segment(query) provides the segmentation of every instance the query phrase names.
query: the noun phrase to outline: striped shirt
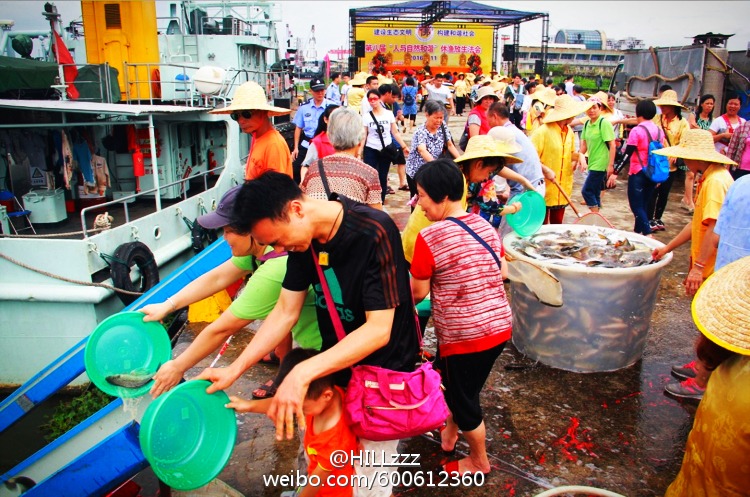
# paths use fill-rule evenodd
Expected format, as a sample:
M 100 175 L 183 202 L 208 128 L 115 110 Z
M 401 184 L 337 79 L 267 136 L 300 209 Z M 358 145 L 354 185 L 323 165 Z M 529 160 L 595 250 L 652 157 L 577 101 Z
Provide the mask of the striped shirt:
M 414 278 L 431 280 L 431 293 L 433 316 L 440 354 L 444 356 L 484 351 L 510 339 L 512 323 L 511 311 L 505 293 L 500 269 L 488 250 L 461 227 L 451 221 L 444 220 L 433 224 L 423 229 L 417 238 L 411 269 Z M 477 215 L 469 214 L 459 218 L 485 240 L 500 257 L 504 254 L 499 236 L 489 223 Z

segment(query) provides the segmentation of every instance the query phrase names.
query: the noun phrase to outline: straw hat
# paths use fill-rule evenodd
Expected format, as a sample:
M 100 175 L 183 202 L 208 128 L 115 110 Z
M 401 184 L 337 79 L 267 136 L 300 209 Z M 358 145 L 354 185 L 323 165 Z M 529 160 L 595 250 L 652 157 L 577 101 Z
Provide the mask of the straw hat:
M 479 159 L 487 157 L 504 157 L 507 164 L 523 162 L 522 160 L 503 151 L 500 144 L 493 138 L 488 135 L 477 135 L 470 138 L 464 154 L 453 160 L 458 163 L 475 159 Z
M 477 76 L 473 73 L 471 72 L 467 73 L 466 72 L 465 78 L 467 81 L 472 83 L 475 81 L 476 77 Z
M 349 81 L 350 85 L 355 86 L 361 86 L 366 84 L 367 77 L 369 76 L 367 73 L 363 72 L 358 72 L 360 73 L 356 73 L 354 77 Z
M 488 96 L 493 97 L 498 102 L 499 98 L 495 93 L 495 89 L 489 86 L 485 86 L 480 88 L 477 92 L 477 97 L 473 100 L 476 102 L 480 102 L 484 98 Z
M 736 163 L 728 157 L 716 151 L 714 145 L 713 138 L 709 130 L 698 129 L 690 129 L 685 131 L 678 145 L 653 151 L 655 154 L 664 155 L 670 157 L 703 161 L 713 163 L 736 165 Z
M 213 110 L 208 112 L 215 114 L 229 114 L 236 111 L 247 110 L 258 110 L 267 111 L 269 117 L 278 116 L 289 114 L 292 110 L 269 105 L 265 92 L 259 84 L 251 81 L 243 84 L 238 87 L 235 92 L 231 103 L 229 106 Z
M 602 91 L 600 91 L 588 98 L 589 101 L 602 104 L 603 106 L 607 108 L 609 112 L 613 112 L 613 109 L 609 106 L 608 101 L 609 97 L 608 94 Z
M 550 123 L 560 121 L 580 115 L 593 105 L 591 102 L 574 100 L 571 96 L 564 94 L 566 95 L 556 96 L 554 103 L 554 109 L 548 112 L 544 120 L 544 123 Z
M 512 154 L 520 152 L 522 148 L 516 141 L 515 132 L 510 128 L 502 126 L 497 126 L 490 129 L 487 135 L 493 138 L 500 147 L 500 150 L 505 153 Z
M 556 97 L 556 92 L 550 88 L 540 88 L 535 91 L 531 96 L 532 100 L 538 100 L 546 106 L 554 106 Z
M 692 315 L 695 323 L 702 333 L 713 342 L 729 350 L 745 355 L 750 355 L 750 256 L 746 256 L 723 267 L 711 275 L 700 287 L 692 303 Z
M 683 105 L 679 102 L 677 93 L 673 90 L 667 90 L 662 93 L 661 98 L 654 100 L 654 104 L 658 106 L 668 105 L 671 106 L 680 107 L 686 109 Z

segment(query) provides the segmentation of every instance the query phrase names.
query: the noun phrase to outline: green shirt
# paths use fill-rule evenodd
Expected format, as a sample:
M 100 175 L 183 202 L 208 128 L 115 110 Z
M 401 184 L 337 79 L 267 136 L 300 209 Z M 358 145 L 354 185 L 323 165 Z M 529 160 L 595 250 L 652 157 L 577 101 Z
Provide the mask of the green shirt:
M 610 152 L 606 142 L 615 140 L 613 125 L 601 116 L 594 122 L 589 121 L 585 123 L 581 136 L 581 139 L 586 141 L 588 161 L 588 169 L 592 171 L 606 171 L 609 164 L 609 156 Z
M 240 269 L 253 272 L 244 289 L 234 302 L 230 305 L 229 309 L 236 318 L 246 320 L 262 320 L 268 316 L 278 300 L 286 270 L 288 256 L 283 256 L 270 259 L 263 263 L 256 270 L 251 256 L 232 257 L 233 264 Z M 318 326 L 312 286 L 308 291 L 298 322 L 294 326 L 291 331 L 293 338 L 301 348 L 320 350 L 322 342 Z M 266 253 L 271 252 L 270 246 Z

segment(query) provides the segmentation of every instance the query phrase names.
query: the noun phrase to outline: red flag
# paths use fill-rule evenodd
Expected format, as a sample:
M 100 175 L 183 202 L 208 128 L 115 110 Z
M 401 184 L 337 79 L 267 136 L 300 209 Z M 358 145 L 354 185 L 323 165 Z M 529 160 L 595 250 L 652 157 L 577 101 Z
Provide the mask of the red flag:
M 74 60 L 73 58 L 59 34 L 53 29 L 55 40 L 55 48 L 54 52 L 59 64 L 74 64 Z M 78 72 L 76 65 L 66 65 L 63 69 L 64 78 L 67 85 L 67 93 L 70 99 L 79 99 L 79 93 L 73 84 Z

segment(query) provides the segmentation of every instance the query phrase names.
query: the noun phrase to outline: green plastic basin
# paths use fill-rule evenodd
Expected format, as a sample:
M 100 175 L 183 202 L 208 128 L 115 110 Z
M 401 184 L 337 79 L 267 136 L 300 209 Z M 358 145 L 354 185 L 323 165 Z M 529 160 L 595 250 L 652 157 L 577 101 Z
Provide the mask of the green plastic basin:
M 510 199 L 507 203 L 520 202 L 522 206 L 521 210 L 516 213 L 506 215 L 506 219 L 509 226 L 521 237 L 527 237 L 532 235 L 537 232 L 542 225 L 546 214 L 546 206 L 544 197 L 534 191 L 526 191 Z
M 224 407 L 230 398 L 222 391 L 207 395 L 205 390 L 212 383 L 204 380 L 196 380 L 183 383 L 159 397 L 148 406 L 141 421 L 140 434 L 141 449 L 159 479 L 174 489 L 186 491 L 202 487 L 218 476 L 229 460 L 236 440 L 237 426 L 234 410 Z

